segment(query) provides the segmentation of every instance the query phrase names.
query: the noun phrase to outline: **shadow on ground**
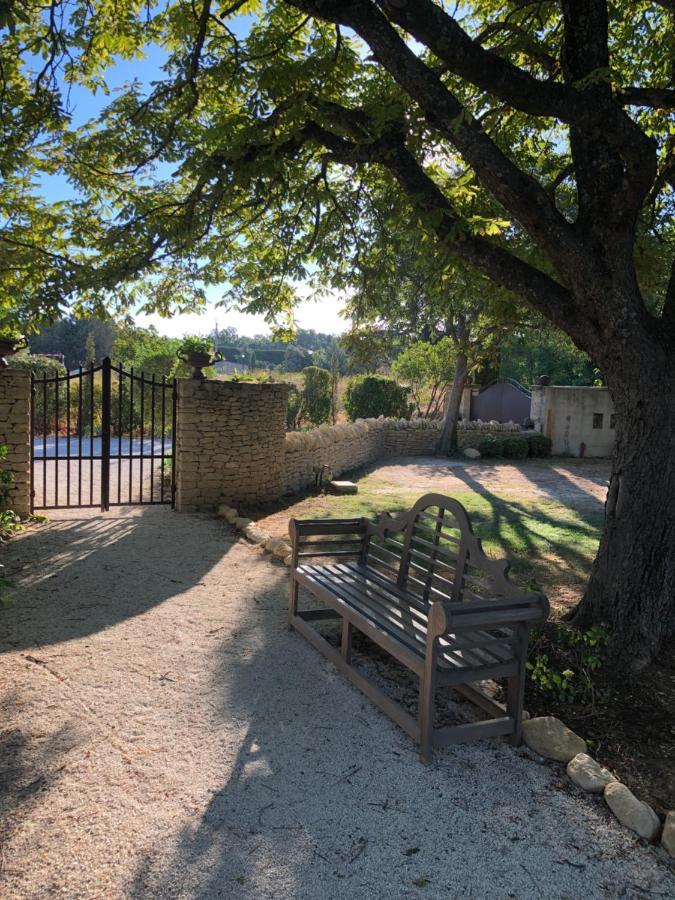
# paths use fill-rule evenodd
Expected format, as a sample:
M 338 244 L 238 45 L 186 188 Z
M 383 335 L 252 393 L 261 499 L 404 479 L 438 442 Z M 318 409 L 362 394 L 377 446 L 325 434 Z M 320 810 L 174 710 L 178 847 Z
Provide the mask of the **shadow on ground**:
M 180 553 L 167 553 L 165 543 L 167 516 L 178 515 L 166 507 L 134 507 L 101 516 L 72 513 L 51 522 L 49 527 L 34 527 L 2 549 L 5 575 L 13 581 L 13 605 L 0 610 L 0 651 L 35 648 L 72 640 L 104 630 L 127 618 L 136 616 L 197 584 L 231 547 L 231 539 L 223 540 L 222 545 L 202 544 L 196 517 L 186 518 Z
M 150 898 L 331 898 L 416 897 L 423 888 L 430 897 L 616 897 L 617 880 L 648 892 L 659 882 L 659 868 L 640 869 L 635 843 L 612 822 L 597 798 L 581 798 L 561 780 L 557 767 L 538 764 L 499 740 L 458 746 L 438 753 L 432 767 L 419 764 L 416 745 L 339 676 L 297 635 L 287 632 L 277 584 L 258 598 L 258 606 L 220 646 L 218 710 L 223 719 L 246 722 L 241 739 L 223 759 L 223 780 L 198 820 L 181 826 L 172 840 L 143 859 L 128 894 L 135 900 Z

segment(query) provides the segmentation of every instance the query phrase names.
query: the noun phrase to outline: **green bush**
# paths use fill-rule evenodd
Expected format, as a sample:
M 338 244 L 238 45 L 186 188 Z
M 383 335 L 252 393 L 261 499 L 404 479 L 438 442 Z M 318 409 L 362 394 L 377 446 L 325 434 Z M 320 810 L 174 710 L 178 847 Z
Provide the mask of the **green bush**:
M 295 385 L 291 384 L 289 391 L 287 403 L 287 431 L 298 430 L 302 406 L 302 397 L 301 393 Z
M 67 374 L 67 369 L 59 360 L 39 354 L 21 353 L 12 357 L 11 364 L 11 368 L 31 371 L 39 380 L 44 377 L 51 378 L 57 376 L 62 377 Z
M 206 354 L 212 357 L 215 353 L 215 348 L 213 340 L 208 337 L 203 337 L 195 335 L 185 335 L 182 339 L 178 349 L 179 352 L 185 355 L 194 354 Z
M 530 457 L 545 458 L 550 457 L 552 453 L 552 442 L 550 438 L 539 432 L 524 435 L 528 445 L 528 452 Z
M 384 376 L 374 375 L 361 375 L 352 379 L 347 387 L 344 398 L 344 405 L 348 416 L 351 421 L 361 418 L 376 418 L 382 415 L 388 418 L 399 418 L 408 417 L 412 411 L 408 400 L 408 389 L 399 385 L 395 380 Z
M 490 436 L 486 436 L 479 441 L 477 447 L 483 458 L 502 458 L 504 455 L 504 441 Z
M 309 366 L 302 370 L 303 380 L 302 400 L 301 411 L 299 417 L 317 426 L 331 420 L 332 400 L 332 379 L 331 374 L 328 370 L 315 366 Z
M 512 436 L 504 439 L 503 444 L 503 454 L 505 458 L 512 459 L 524 459 L 528 457 L 528 444 L 525 438 L 520 436 Z

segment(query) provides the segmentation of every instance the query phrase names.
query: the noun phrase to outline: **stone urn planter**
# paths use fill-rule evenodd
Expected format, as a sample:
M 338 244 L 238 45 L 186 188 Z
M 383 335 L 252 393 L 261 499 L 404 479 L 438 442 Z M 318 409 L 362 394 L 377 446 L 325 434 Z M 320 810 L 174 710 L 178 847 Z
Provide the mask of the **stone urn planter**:
M 8 363 L 6 357 L 11 355 L 27 347 L 27 342 L 25 338 L 9 339 L 0 337 L 0 368 L 8 367 Z
M 178 358 L 193 368 L 192 378 L 199 380 L 205 380 L 206 377 L 202 370 L 215 362 L 223 359 L 222 355 L 217 352 L 211 352 L 207 350 L 201 350 L 186 348 L 177 353 Z

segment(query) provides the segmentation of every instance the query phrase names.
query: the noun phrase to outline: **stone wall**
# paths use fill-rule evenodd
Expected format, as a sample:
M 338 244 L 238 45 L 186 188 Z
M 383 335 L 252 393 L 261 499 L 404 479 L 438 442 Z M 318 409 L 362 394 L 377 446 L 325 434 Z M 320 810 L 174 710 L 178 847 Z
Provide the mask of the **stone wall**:
M 532 387 L 531 415 L 535 429 L 542 432 L 552 439 L 552 454 L 595 457 L 611 457 L 615 439 L 614 407 L 607 388 L 582 386 L 545 386 L 537 385 Z
M 327 465 L 335 478 L 344 472 L 360 468 L 378 459 L 390 456 L 421 455 L 433 453 L 439 436 L 440 422 L 422 419 L 416 420 L 369 419 L 347 424 L 325 425 L 307 432 L 288 432 L 285 437 L 284 492 L 299 492 L 314 485 L 316 469 Z
M 484 422 L 480 420 L 471 420 L 458 423 L 458 449 L 473 448 L 478 448 L 479 443 L 486 438 L 504 438 L 513 435 L 519 435 L 523 433 L 521 427 L 515 423 Z
M 8 457 L 2 464 L 4 468 L 10 469 L 14 475 L 14 485 L 11 490 L 9 507 L 23 518 L 31 513 L 30 479 L 30 372 L 8 368 L 0 368 L 0 444 L 6 444 L 9 449 Z
M 177 388 L 176 433 L 176 507 L 178 511 L 212 510 L 220 504 L 247 505 L 281 497 L 284 485 L 284 462 L 285 428 L 288 386 L 281 384 L 259 384 L 210 380 L 179 379 Z

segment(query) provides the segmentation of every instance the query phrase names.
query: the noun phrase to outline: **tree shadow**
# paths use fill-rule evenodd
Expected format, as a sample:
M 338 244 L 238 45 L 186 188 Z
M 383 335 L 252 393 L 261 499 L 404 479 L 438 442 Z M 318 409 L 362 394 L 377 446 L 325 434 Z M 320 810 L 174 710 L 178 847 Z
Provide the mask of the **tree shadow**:
M 477 535 L 511 561 L 513 572 L 523 575 L 545 568 L 562 576 L 571 570 L 576 578 L 587 577 L 590 566 L 589 553 L 583 550 L 599 539 L 604 516 L 604 503 L 586 487 L 568 476 L 557 463 L 553 471 L 551 461 L 542 462 L 532 461 L 515 466 L 520 476 L 537 488 L 541 495 L 533 503 L 526 497 L 521 500 L 512 499 L 501 492 L 503 481 L 499 481 L 499 492 L 489 483 L 499 477 L 500 464 L 486 472 L 483 465 L 461 463 L 456 460 L 435 460 L 433 464 L 416 462 L 416 471 L 433 487 L 433 481 L 450 478 L 462 483 L 471 493 L 485 501 L 485 508 L 472 508 L 469 513 Z M 606 480 L 606 467 L 598 464 L 597 471 L 583 473 L 584 478 L 602 486 Z M 437 489 L 453 495 L 453 487 L 439 485 Z M 569 515 L 560 515 L 560 509 L 569 510 Z M 395 503 L 392 508 L 407 505 Z M 556 488 L 556 482 L 561 483 L 562 489 Z
M 43 740 L 36 741 L 18 725 L 0 731 L 0 846 L 8 842 L 17 825 L 17 815 L 25 816 L 42 801 L 44 795 L 58 779 L 63 767 L 60 763 L 62 756 L 79 745 L 81 737 L 71 723 L 61 725 Z M 2 703 L 6 710 L 22 702 L 17 691 L 12 691 L 3 696 Z
M 543 460 L 527 460 L 523 462 L 509 461 L 490 463 L 487 471 L 484 461 L 473 463 L 466 460 L 448 459 L 434 459 L 433 463 L 419 461 L 414 458 L 398 460 L 387 464 L 414 464 L 423 477 L 432 479 L 454 477 L 464 480 L 468 475 L 480 491 L 492 496 L 489 488 L 490 474 L 498 474 L 503 467 L 510 466 L 539 491 L 554 501 L 577 511 L 583 508 L 600 509 L 604 507 L 604 497 L 599 497 L 582 482 L 584 481 L 606 490 L 609 478 L 609 465 L 607 460 L 587 460 L 554 458 Z
M 472 511 L 471 517 L 475 530 L 479 537 L 496 545 L 510 561 L 514 572 L 527 573 L 537 566 L 560 571 L 566 567 L 573 569 L 576 575 L 587 576 L 590 565 L 589 557 L 575 545 L 575 540 L 593 542 L 600 537 L 603 515 L 601 507 L 595 510 L 581 509 L 556 497 L 554 502 L 559 506 L 564 506 L 574 515 L 572 520 L 560 516 L 540 505 L 528 505 L 526 501 L 519 501 L 503 498 L 493 492 L 466 470 L 455 472 L 455 477 L 462 481 L 470 490 L 489 502 L 489 513 L 478 510 Z M 536 532 L 536 526 L 541 526 L 542 531 Z M 556 560 L 562 560 L 563 566 Z
M 141 858 L 128 894 L 134 900 L 153 898 L 324 898 L 415 897 L 423 886 L 431 896 L 537 897 L 546 895 L 546 872 L 559 872 L 569 857 L 574 861 L 565 872 L 566 895 L 588 895 L 585 870 L 595 864 L 582 848 L 598 822 L 596 808 L 554 788 L 555 775 L 499 740 L 473 743 L 438 751 L 432 767 L 420 765 L 415 744 L 346 682 L 301 637 L 286 630 L 284 600 L 278 582 L 258 597 L 259 603 L 221 644 L 216 679 L 218 715 L 230 725 L 230 739 L 222 748 L 222 782 L 197 818 L 179 825 L 169 841 Z M 609 856 L 594 844 L 592 853 L 606 870 Z M 653 874 L 643 873 L 639 883 L 653 883 Z M 637 878 L 632 860 L 624 868 Z M 624 862 L 618 861 L 612 875 L 617 876 Z
M 45 646 L 94 634 L 128 618 L 136 616 L 197 584 L 230 548 L 235 538 L 223 529 L 223 542 L 203 544 L 198 528 L 190 527 L 194 517 L 184 515 L 180 520 L 180 540 L 176 541 L 175 529 L 179 521 L 167 518 L 179 515 L 165 507 L 140 506 L 98 516 L 87 516 L 77 512 L 55 520 L 46 527 L 32 528 L 3 548 L 5 575 L 13 581 L 14 606 L 0 608 L 0 652 Z M 172 534 L 177 552 L 167 552 L 166 542 Z

